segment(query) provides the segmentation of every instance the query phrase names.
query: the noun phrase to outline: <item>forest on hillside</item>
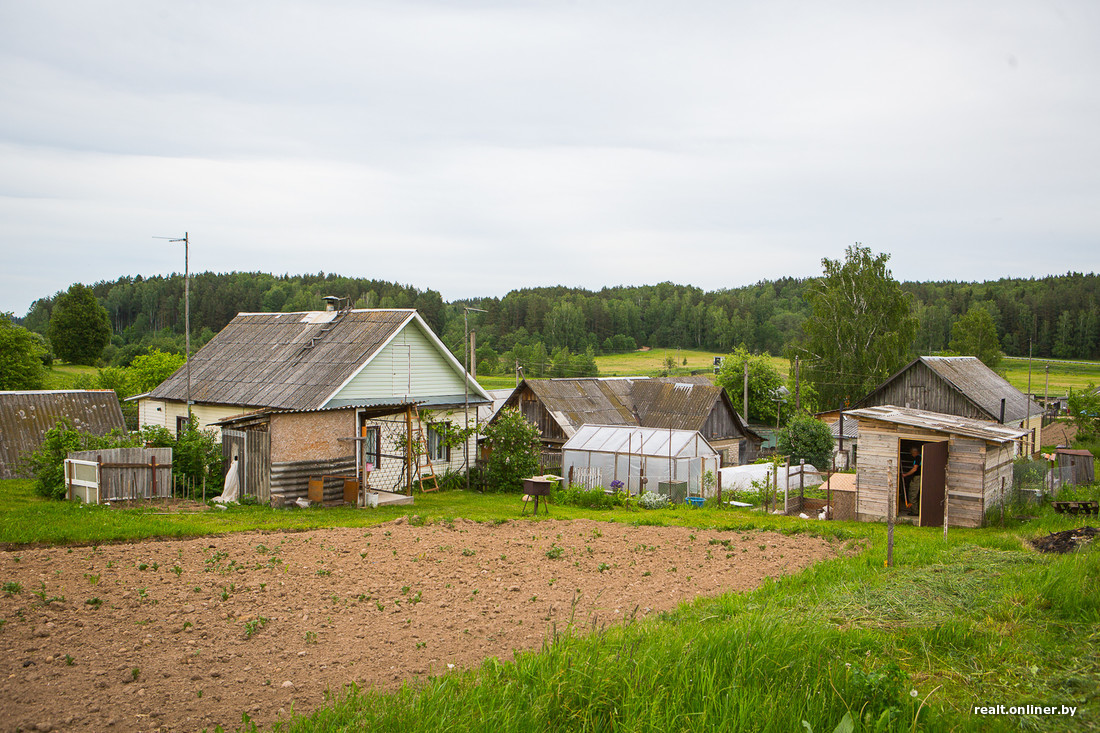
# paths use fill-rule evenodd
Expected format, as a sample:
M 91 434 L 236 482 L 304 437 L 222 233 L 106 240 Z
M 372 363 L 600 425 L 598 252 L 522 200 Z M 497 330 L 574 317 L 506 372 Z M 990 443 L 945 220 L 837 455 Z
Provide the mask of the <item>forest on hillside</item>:
M 388 282 L 329 274 L 281 275 L 237 272 L 220 274 L 206 272 L 191 276 L 192 349 L 202 346 L 238 312 L 323 310 L 323 296 L 339 296 L 358 308 L 415 308 L 457 356 L 463 351 L 463 306 L 482 308 L 486 313 L 470 313 L 471 330 L 476 330 L 478 373 L 510 372 L 518 360 L 529 376 L 569 376 L 595 374 L 594 355 L 632 351 L 643 346 L 694 349 L 726 353 L 742 343 L 752 352 L 780 355 L 799 337 L 808 309 L 803 293 L 807 280 L 786 278 L 709 292 L 690 286 L 671 284 L 608 287 L 597 291 L 559 286 L 516 290 L 500 298 L 482 298 L 445 303 L 437 291 Z M 953 322 L 975 305 L 987 309 L 994 318 L 1003 351 L 1010 355 L 1027 355 L 1030 341 L 1036 357 L 1100 359 L 1100 275 L 1069 273 L 1033 279 L 1004 279 L 979 283 L 947 282 L 902 283 L 921 325 L 913 351 L 927 354 L 948 349 Z M 183 350 L 183 276 L 123 277 L 89 286 L 108 314 L 113 334 L 102 362 L 122 367 L 151 348 L 178 353 Z M 28 329 L 45 335 L 57 294 L 37 300 L 20 322 Z

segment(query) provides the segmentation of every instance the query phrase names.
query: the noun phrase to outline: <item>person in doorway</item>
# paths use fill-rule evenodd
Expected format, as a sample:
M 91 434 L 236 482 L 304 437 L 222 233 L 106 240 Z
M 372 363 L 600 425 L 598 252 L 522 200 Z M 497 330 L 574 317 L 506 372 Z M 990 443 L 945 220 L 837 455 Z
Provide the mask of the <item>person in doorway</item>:
M 916 446 L 910 447 L 910 454 L 913 461 L 912 466 L 903 475 L 903 479 L 905 483 L 907 500 L 909 505 L 907 513 L 912 516 L 918 515 L 919 511 L 919 502 L 921 483 L 921 449 Z

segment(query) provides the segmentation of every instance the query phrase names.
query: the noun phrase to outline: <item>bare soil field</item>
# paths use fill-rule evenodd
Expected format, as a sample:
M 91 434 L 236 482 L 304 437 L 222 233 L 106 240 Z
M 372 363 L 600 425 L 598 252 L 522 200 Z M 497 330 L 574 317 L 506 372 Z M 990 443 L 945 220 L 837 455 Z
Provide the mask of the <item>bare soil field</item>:
M 813 536 L 624 525 L 583 520 L 480 524 L 468 521 L 417 526 L 415 517 L 365 529 L 329 529 L 295 533 L 246 533 L 219 537 L 72 548 L 55 547 L 0 552 L 0 731 L 187 731 L 240 726 L 243 712 L 262 725 L 324 704 L 325 691 L 338 692 L 349 683 L 393 689 L 408 681 L 478 664 L 487 657 L 511 658 L 514 650 L 537 649 L 553 627 L 602 625 L 671 609 L 693 597 L 753 589 L 766 578 L 800 570 L 841 552 L 839 545 Z

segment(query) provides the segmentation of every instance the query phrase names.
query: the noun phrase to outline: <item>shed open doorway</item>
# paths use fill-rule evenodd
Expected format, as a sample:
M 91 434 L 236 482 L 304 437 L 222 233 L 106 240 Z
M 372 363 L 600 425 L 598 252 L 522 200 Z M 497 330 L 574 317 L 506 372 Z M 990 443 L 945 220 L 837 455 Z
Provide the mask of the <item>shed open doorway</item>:
M 908 439 L 899 439 L 899 477 L 895 504 L 898 517 L 907 517 L 910 511 L 917 516 L 916 523 L 920 526 L 942 526 L 944 515 L 944 498 L 946 494 L 946 472 L 948 448 L 948 441 L 923 441 Z M 912 448 L 918 448 L 921 463 L 920 476 L 921 480 L 918 505 L 909 507 L 905 476 L 913 466 Z

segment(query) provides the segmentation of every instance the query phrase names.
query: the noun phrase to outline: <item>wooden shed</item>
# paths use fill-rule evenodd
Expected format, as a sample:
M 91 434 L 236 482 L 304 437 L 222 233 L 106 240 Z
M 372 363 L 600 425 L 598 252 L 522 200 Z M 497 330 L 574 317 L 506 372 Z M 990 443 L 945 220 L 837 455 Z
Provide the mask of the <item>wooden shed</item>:
M 922 457 L 922 478 L 918 525 L 923 526 L 943 526 L 945 517 L 949 526 L 976 527 L 983 525 L 985 513 L 999 503 L 1013 485 L 1013 459 L 1018 441 L 1028 434 L 1028 430 L 952 415 L 887 405 L 845 411 L 859 421 L 860 455 L 857 473 L 856 518 L 861 521 L 885 521 L 891 505 L 896 517 L 905 516 L 905 500 L 901 474 L 911 466 L 910 448 L 919 447 Z
M 1056 449 L 1059 479 L 1062 486 L 1091 484 L 1095 479 L 1094 468 L 1094 458 L 1091 452 L 1087 450 L 1063 448 Z

